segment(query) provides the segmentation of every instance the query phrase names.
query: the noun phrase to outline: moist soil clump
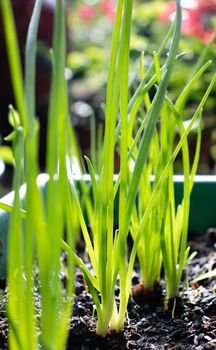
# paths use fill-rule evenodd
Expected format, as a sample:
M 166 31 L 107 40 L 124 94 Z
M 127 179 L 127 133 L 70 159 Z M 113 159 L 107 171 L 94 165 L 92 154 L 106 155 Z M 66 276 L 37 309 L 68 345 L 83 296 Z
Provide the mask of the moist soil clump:
M 162 278 L 160 286 L 156 285 L 153 290 L 153 297 L 146 295 L 139 283 L 139 274 L 138 270 L 134 272 L 133 283 L 133 291 L 129 300 L 124 329 L 118 333 L 110 331 L 108 335 L 104 338 L 96 335 L 96 313 L 92 299 L 84 281 L 81 273 L 77 271 L 76 276 L 74 302 L 73 315 L 71 319 L 67 349 L 81 350 L 100 349 L 141 349 L 176 350 L 185 349 L 190 350 L 216 349 L 216 284 L 215 279 L 208 279 L 195 283 L 192 282 L 194 278 L 211 270 L 216 268 L 216 230 L 212 229 L 203 236 L 193 241 L 189 242 L 192 251 L 197 251 L 196 257 L 190 261 L 188 268 L 185 271 L 180 288 L 180 296 L 175 300 L 170 300 L 168 304 L 165 298 L 165 284 Z M 4 350 L 8 349 L 7 335 L 8 331 L 7 321 L 5 309 L 6 299 L 6 287 L 4 281 L 1 281 L 2 292 L 0 310 L 0 349 Z M 118 301 L 119 290 L 117 286 L 116 293 L 116 297 Z

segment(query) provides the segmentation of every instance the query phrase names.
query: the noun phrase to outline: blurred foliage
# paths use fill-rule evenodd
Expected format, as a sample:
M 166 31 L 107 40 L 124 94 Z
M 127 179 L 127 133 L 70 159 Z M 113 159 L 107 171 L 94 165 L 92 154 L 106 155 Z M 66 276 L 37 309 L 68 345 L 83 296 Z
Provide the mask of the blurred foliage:
M 72 69 L 73 75 L 73 91 L 75 95 L 80 91 L 84 91 L 90 94 L 99 92 L 105 94 L 105 89 L 112 33 L 115 9 L 116 5 L 116 0 L 85 0 L 79 1 L 69 0 L 68 22 L 69 28 L 69 34 L 71 45 L 71 51 L 68 55 L 68 67 Z M 200 7 L 195 14 L 193 12 L 190 20 L 190 30 L 185 36 L 184 25 L 184 21 L 182 24 L 182 31 L 183 33 L 179 51 L 185 53 L 183 57 L 178 62 L 172 78 L 170 90 L 171 96 L 176 98 L 182 90 L 193 73 L 196 65 L 202 55 L 205 54 L 205 61 L 212 59 L 216 56 L 216 40 L 210 45 L 206 46 L 206 36 L 204 37 L 205 26 L 213 32 L 216 27 L 216 6 L 214 0 L 205 0 L 207 1 L 195 0 L 193 2 L 182 0 L 183 10 L 187 11 L 196 2 L 201 3 Z M 134 9 L 132 30 L 131 45 L 132 66 L 130 70 L 131 94 L 134 88 L 139 82 L 139 69 L 140 55 L 143 50 L 145 54 L 144 63 L 146 71 L 152 59 L 152 52 L 156 50 L 166 34 L 171 23 L 170 19 L 173 6 L 173 2 L 165 1 L 147 1 L 136 0 Z M 190 118 L 192 112 L 199 101 L 210 80 L 215 69 L 215 61 L 205 74 L 202 80 L 197 83 L 183 117 L 186 119 Z M 214 91 L 209 98 L 204 111 L 204 126 L 206 131 L 211 130 L 216 130 L 215 103 L 216 95 Z M 210 147 L 215 148 L 215 137 L 209 136 Z M 213 157 L 213 163 L 216 163 L 216 152 L 211 151 L 208 156 Z M 203 24 L 202 31 L 196 28 L 196 23 L 200 24 L 203 20 Z M 165 57 L 161 57 L 161 64 L 162 64 Z M 166 15 L 167 19 L 163 20 Z M 204 10 L 201 6 L 205 6 Z
M 68 67 L 72 69 L 73 73 L 73 77 L 76 82 L 85 81 L 86 88 L 91 90 L 96 91 L 104 85 L 107 74 L 107 70 L 109 55 L 110 43 L 112 32 L 114 18 L 110 18 L 101 6 L 101 1 L 93 0 L 88 2 L 80 1 L 69 1 L 70 10 L 68 13 L 69 37 L 70 41 L 72 44 L 72 52 L 68 54 Z
M 74 79 L 78 81 L 84 79 L 86 84 L 94 90 L 100 89 L 104 86 L 106 81 L 109 52 L 114 18 L 113 14 L 116 4 L 116 0 L 88 0 L 84 1 L 69 1 L 70 9 L 68 17 L 69 28 L 72 45 L 72 51 L 68 56 L 68 66 L 72 69 L 73 73 Z M 163 23 L 160 19 L 164 4 L 170 2 L 164 1 L 148 1 L 144 2 L 136 0 L 133 18 L 133 30 L 131 40 L 131 55 L 134 59 L 134 67 L 131 79 L 139 79 L 139 59 L 141 51 L 145 51 L 145 64 L 147 68 L 152 59 L 152 52 L 157 49 L 168 29 L 171 22 Z M 186 83 L 193 70 L 194 66 L 205 48 L 205 44 L 199 38 L 192 36 L 183 36 L 180 45 L 180 51 L 185 52 L 185 56 L 178 64 L 172 79 L 172 87 L 174 96 L 178 95 Z M 199 99 L 210 80 L 212 72 L 211 70 L 205 74 L 205 79 L 197 84 L 195 93 L 191 100 L 196 103 Z M 216 54 L 216 46 L 212 44 L 206 56 L 206 60 L 213 58 Z M 208 109 L 210 113 L 214 107 L 214 102 L 213 97 L 208 100 Z M 211 20 L 213 26 L 216 18 L 212 16 Z M 216 67 L 212 65 L 214 71 Z

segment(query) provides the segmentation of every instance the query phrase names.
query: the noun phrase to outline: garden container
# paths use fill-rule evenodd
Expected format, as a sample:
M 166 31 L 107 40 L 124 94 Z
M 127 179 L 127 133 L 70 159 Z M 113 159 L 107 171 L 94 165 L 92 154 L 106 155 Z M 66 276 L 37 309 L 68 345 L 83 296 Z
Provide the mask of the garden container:
M 206 231 L 210 227 L 216 226 L 216 176 L 212 175 L 196 175 L 194 185 L 191 195 L 190 206 L 189 231 L 189 235 L 200 235 Z M 7 263 L 7 251 L 8 229 L 10 213 L 0 209 L 0 277 L 5 276 Z M 175 175 L 174 178 L 175 191 L 176 205 L 181 202 L 183 190 L 183 181 L 184 179 L 182 175 Z M 47 174 L 40 174 L 38 177 L 38 183 L 44 196 L 46 196 L 46 191 L 47 183 L 49 178 Z M 85 175 L 82 177 L 75 177 L 75 182 L 81 191 L 81 181 L 84 181 L 90 188 L 91 184 L 90 175 Z M 2 203 L 11 204 L 13 203 L 13 192 L 11 192 L 5 196 L 1 200 Z M 23 208 L 25 207 L 25 197 L 26 187 L 25 184 L 20 187 L 20 195 Z M 116 220 L 118 213 L 118 206 L 115 204 Z

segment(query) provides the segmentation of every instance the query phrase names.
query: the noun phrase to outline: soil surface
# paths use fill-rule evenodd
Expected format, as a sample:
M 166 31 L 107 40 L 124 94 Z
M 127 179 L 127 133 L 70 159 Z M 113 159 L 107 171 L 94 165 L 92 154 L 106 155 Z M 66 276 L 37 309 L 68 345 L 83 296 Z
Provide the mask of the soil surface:
M 139 285 L 139 276 L 138 271 L 134 272 L 133 283 L 136 296 L 130 298 L 124 328 L 120 333 L 111 332 L 104 338 L 96 335 L 96 317 L 91 296 L 88 291 L 85 284 L 81 272 L 76 272 L 76 280 L 73 315 L 71 321 L 67 349 L 87 350 L 92 349 L 150 349 L 189 350 L 216 349 L 216 278 L 206 279 L 197 283 L 193 283 L 194 278 L 204 273 L 216 268 L 216 229 L 210 229 L 205 235 L 188 243 L 193 251 L 197 251 L 196 257 L 190 262 L 181 285 L 180 292 L 180 296 L 177 300 L 169 302 L 168 307 L 164 301 L 165 291 L 163 277 L 161 280 L 161 287 L 155 286 L 154 290 L 156 297 L 144 299 L 141 289 Z M 8 349 L 7 338 L 7 320 L 5 310 L 5 281 L 1 280 L 1 285 L 2 291 L 0 317 L 0 350 L 4 350 Z M 119 291 L 118 287 L 116 291 L 117 299 Z M 136 298 L 141 290 L 140 297 Z M 149 300 L 147 304 L 144 300 Z

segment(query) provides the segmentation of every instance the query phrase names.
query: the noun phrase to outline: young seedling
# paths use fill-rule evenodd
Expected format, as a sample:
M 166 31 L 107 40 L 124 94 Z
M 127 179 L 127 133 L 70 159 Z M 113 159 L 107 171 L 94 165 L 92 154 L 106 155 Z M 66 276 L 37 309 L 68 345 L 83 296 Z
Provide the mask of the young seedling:
M 141 126 L 145 131 L 138 134 L 139 146 L 133 172 L 129 174 L 129 165 L 132 150 L 128 148 L 128 123 L 130 123 L 130 114 L 134 115 L 136 109 L 142 103 L 144 93 L 156 82 L 156 77 L 147 76 L 149 80 L 142 82 L 129 103 L 128 94 L 129 49 L 132 8 L 132 2 L 120 0 L 118 5 L 111 52 L 111 57 L 107 88 L 104 148 L 104 158 L 102 171 L 97 179 L 92 164 L 88 159 L 89 172 L 91 176 L 94 196 L 94 219 L 91 224 L 92 234 L 92 241 L 85 221 L 72 179 L 72 186 L 76 200 L 78 213 L 82 230 L 94 272 L 88 271 L 82 261 L 76 259 L 83 271 L 96 305 L 98 319 L 97 332 L 102 335 L 106 334 L 109 327 L 118 331 L 123 327 L 126 309 L 130 291 L 133 265 L 137 247 L 137 237 L 135 243 L 129 263 L 129 271 L 127 259 L 127 237 L 129 232 L 137 195 L 144 165 L 147 158 L 150 142 L 154 136 L 156 124 L 165 99 L 166 92 L 176 55 L 180 36 L 181 14 L 180 4 L 177 0 L 177 13 L 174 36 L 168 57 L 164 67 L 160 83 L 154 99 L 147 113 L 146 120 Z M 114 150 L 117 142 L 119 143 L 120 153 L 120 173 L 115 185 L 114 182 Z M 118 230 L 114 233 L 114 198 L 119 187 L 119 221 Z M 116 304 L 114 294 L 118 275 L 120 279 L 120 298 L 119 305 Z M 118 111 L 120 115 L 120 124 L 116 127 Z M 99 298 L 97 292 L 101 293 Z
M 193 86 L 209 66 L 212 62 L 210 61 L 203 65 L 194 77 L 189 82 L 179 97 L 174 106 L 166 95 L 164 103 L 161 113 L 161 119 L 160 128 L 156 130 L 150 146 L 149 158 L 145 165 L 140 184 L 138 200 L 138 205 L 134 209 L 133 217 L 131 227 L 132 238 L 136 238 L 136 232 L 139 226 L 140 220 L 147 206 L 154 189 L 154 187 L 161 175 L 163 170 L 173 151 L 176 134 L 176 127 L 178 127 L 180 136 L 183 136 L 184 128 L 181 113 Z M 169 231 L 169 225 L 164 223 L 167 212 L 167 203 L 170 203 L 170 208 L 172 208 L 173 222 L 173 228 L 176 232 L 173 239 L 176 248 L 172 247 L 172 239 L 170 238 L 169 244 L 170 254 L 176 249 L 178 245 L 181 238 L 181 226 L 184 218 L 188 222 L 189 214 L 189 205 L 183 213 L 183 208 L 184 198 L 175 215 L 175 204 L 173 174 L 173 170 L 170 170 L 169 179 L 161 186 L 157 204 L 153 208 L 150 214 L 137 251 L 139 261 L 141 270 L 141 279 L 144 289 L 142 293 L 149 290 L 153 291 L 155 284 L 159 281 L 162 259 L 161 242 L 163 243 L 163 233 Z M 186 186 L 187 179 L 189 176 L 188 172 L 189 166 L 189 154 L 187 140 L 182 149 L 183 157 L 184 175 L 185 179 L 184 186 Z M 197 146 L 191 178 L 191 187 L 196 171 L 198 162 L 201 139 L 201 120 L 199 122 Z M 160 82 L 160 69 L 158 59 L 154 53 L 155 67 L 156 74 Z M 149 97 L 147 93 L 144 97 L 147 111 L 149 104 Z M 134 146 L 133 158 L 136 159 L 136 150 Z M 184 193 L 191 195 L 190 192 L 185 189 Z M 131 137 L 131 144 L 134 142 L 133 137 Z M 163 261 L 167 258 L 163 255 Z M 166 285 L 169 291 L 170 286 Z M 178 256 L 178 252 L 174 253 Z
M 76 220 L 72 220 L 72 214 L 74 206 L 67 172 L 68 142 L 68 112 L 66 86 L 64 75 L 65 61 L 65 30 L 63 5 L 61 0 L 56 0 L 54 47 L 52 56 L 53 64 L 52 82 L 49 113 L 47 165 L 49 180 L 47 195 L 47 200 L 45 201 L 37 184 L 38 168 L 38 124 L 35 114 L 35 74 L 36 52 L 36 38 L 42 3 L 42 0 L 36 0 L 29 28 L 26 46 L 25 69 L 25 82 L 23 86 L 19 61 L 15 61 L 13 57 L 19 57 L 16 37 L 10 2 L 6 0 L 1 3 L 6 31 L 10 28 L 11 32 L 7 37 L 7 41 L 12 77 L 20 120 L 18 124 L 14 117 L 14 131 L 10 137 L 13 141 L 15 163 L 14 176 L 14 187 L 15 195 L 9 231 L 8 268 L 8 304 L 7 309 L 10 329 L 9 334 L 10 349 L 34 350 L 40 347 L 44 349 L 64 349 L 66 344 L 69 322 L 72 310 L 73 282 L 73 261 L 70 255 L 68 259 L 68 278 L 66 290 L 60 280 L 59 273 L 62 248 L 62 238 L 66 237 L 68 247 L 73 250 L 76 228 Z M 20 194 L 19 189 L 22 181 L 26 181 L 26 195 L 25 212 L 21 211 Z M 38 298 L 40 314 L 36 313 L 34 291 L 36 281 L 39 286 Z

